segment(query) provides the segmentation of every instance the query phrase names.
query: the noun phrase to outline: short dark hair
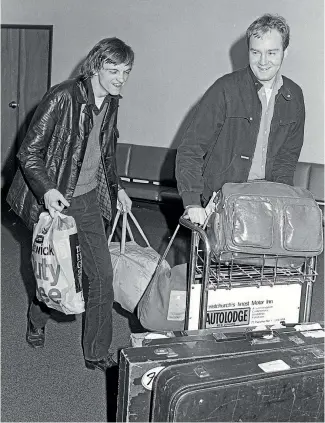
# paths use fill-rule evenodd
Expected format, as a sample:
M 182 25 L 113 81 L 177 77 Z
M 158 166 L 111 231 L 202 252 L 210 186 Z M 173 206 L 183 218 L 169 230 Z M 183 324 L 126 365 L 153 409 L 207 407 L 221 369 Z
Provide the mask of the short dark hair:
M 80 68 L 80 73 L 84 78 L 88 78 L 93 76 L 96 72 L 102 68 L 104 63 L 110 63 L 115 65 L 122 64 L 130 65 L 132 67 L 134 60 L 134 53 L 132 49 L 121 40 L 115 37 L 110 38 L 106 38 L 98 42 L 92 49 L 88 54 L 86 58 Z
M 282 39 L 283 51 L 287 48 L 289 44 L 290 34 L 290 29 L 285 19 L 281 15 L 264 14 L 264 15 L 255 20 L 248 28 L 246 32 L 246 36 L 248 45 L 249 47 L 249 43 L 251 36 L 260 37 L 269 31 L 273 29 L 278 30 L 281 35 Z

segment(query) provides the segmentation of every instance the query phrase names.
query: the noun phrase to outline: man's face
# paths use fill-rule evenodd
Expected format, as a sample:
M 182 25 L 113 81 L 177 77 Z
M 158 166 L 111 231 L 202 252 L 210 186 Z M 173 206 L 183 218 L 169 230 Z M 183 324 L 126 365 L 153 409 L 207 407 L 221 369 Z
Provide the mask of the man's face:
M 94 94 L 99 97 L 106 96 L 108 93 L 112 95 L 119 95 L 123 86 L 127 80 L 132 69 L 132 65 L 120 64 L 116 64 L 104 63 L 102 68 L 91 78 L 94 84 Z
M 262 84 L 269 86 L 271 86 L 275 77 L 281 66 L 284 58 L 288 51 L 283 51 L 282 38 L 278 30 L 273 29 L 258 38 L 254 36 L 250 36 L 249 49 L 249 63 L 253 73 Z

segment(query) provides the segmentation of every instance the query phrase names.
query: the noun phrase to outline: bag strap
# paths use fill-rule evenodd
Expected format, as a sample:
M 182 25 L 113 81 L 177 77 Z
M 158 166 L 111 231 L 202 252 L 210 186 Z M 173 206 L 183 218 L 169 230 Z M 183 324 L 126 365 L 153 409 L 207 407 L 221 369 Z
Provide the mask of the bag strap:
M 156 267 L 155 272 L 157 272 L 161 266 L 162 262 L 166 259 L 166 257 L 179 230 L 180 226 L 180 224 L 178 224 L 167 246 L 163 254 L 160 258 Z M 206 219 L 204 223 L 203 228 L 204 229 L 206 228 L 207 224 L 213 213 L 213 210 L 211 210 Z M 216 195 L 214 195 L 213 200 L 215 196 Z
M 125 252 L 126 234 L 127 218 L 127 213 L 123 213 L 122 227 L 121 244 L 121 248 L 120 250 L 121 254 L 124 254 Z
M 131 230 L 131 228 L 127 219 L 126 225 L 128 234 L 132 242 L 133 241 L 134 243 L 134 238 L 133 234 Z
M 131 211 L 127 212 L 129 213 L 123 213 L 122 229 L 121 242 L 121 253 L 124 253 L 125 249 L 126 237 L 126 231 L 129 234 L 131 241 L 134 241 L 134 237 L 128 221 L 127 219 L 127 215 L 129 215 L 134 223 L 140 234 L 147 245 L 150 248 L 150 244 L 148 240 L 138 222 L 135 217 Z M 108 239 L 108 247 L 110 244 L 113 236 L 116 229 L 117 223 L 119 219 L 121 214 L 121 210 L 118 210 L 114 220 L 112 230 L 110 235 Z
M 180 224 L 178 224 L 167 246 L 162 256 L 161 256 L 159 260 L 155 271 L 157 271 L 160 267 L 162 263 L 165 259 L 179 230 L 180 226 Z M 211 210 L 208 215 L 203 225 L 203 226 L 204 231 L 207 225 L 207 224 L 213 213 L 213 210 Z M 212 201 L 215 199 L 216 195 L 216 193 L 214 193 L 212 200 Z
M 139 224 L 135 217 L 131 211 L 128 212 L 128 213 L 135 225 L 142 237 L 146 243 L 149 248 L 150 246 L 149 242 L 148 240 Z
M 112 230 L 110 235 L 108 239 L 108 246 L 110 245 L 112 238 L 116 229 L 117 223 L 120 216 L 121 212 L 122 211 L 118 210 L 115 217 L 113 224 Z
M 162 263 L 165 259 L 168 253 L 175 238 L 177 234 L 180 227 L 180 224 L 178 224 L 167 246 L 163 254 L 160 258 L 159 260 L 155 271 L 157 271 L 160 267 Z

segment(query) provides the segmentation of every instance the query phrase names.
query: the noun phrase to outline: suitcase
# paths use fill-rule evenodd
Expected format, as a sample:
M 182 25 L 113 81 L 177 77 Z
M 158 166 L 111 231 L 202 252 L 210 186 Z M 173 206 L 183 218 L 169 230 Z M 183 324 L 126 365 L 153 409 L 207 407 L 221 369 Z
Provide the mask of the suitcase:
M 177 343 L 185 341 L 189 341 L 189 336 L 191 337 L 190 341 L 206 341 L 210 340 L 215 341 L 215 335 L 219 330 L 211 329 L 201 329 L 203 330 L 179 331 L 168 331 L 154 332 L 132 333 L 130 336 L 130 342 L 132 347 L 140 347 L 152 345 L 160 345 Z
M 269 334 L 278 333 L 292 335 L 297 331 L 318 330 L 322 330 L 323 326 L 318 323 L 290 324 L 281 323 L 273 325 L 265 325 L 258 327 L 228 327 L 210 328 L 193 330 L 171 331 L 132 333 L 130 336 L 130 342 L 132 347 L 139 347 L 153 345 L 163 345 L 183 342 L 194 341 L 221 340 L 226 341 L 243 339 L 254 335 L 256 339 L 258 337 L 256 336 L 265 337 Z
M 199 360 L 205 358 L 212 358 L 217 356 L 241 354 L 272 349 L 277 345 L 295 348 L 300 344 L 309 345 L 313 338 L 303 336 L 295 327 L 285 328 L 274 329 L 271 334 L 269 328 L 265 331 L 248 331 L 238 332 L 224 328 L 209 330 L 188 331 L 169 333 L 174 335 L 167 338 L 145 340 L 150 344 L 140 347 L 132 347 L 121 350 L 119 365 L 119 384 L 118 388 L 117 421 L 121 422 L 134 421 L 142 422 L 149 421 L 153 381 L 158 373 L 164 368 L 172 364 Z M 299 327 L 308 331 L 318 333 L 323 336 L 324 332 L 320 324 L 307 324 Z
M 273 351 L 260 351 L 244 355 L 226 356 L 210 359 L 203 359 L 193 362 L 181 363 L 168 366 L 158 374 L 154 382 L 151 421 L 158 422 L 196 422 L 200 421 L 223 422 L 243 421 L 252 422 L 285 422 L 289 421 L 304 422 L 324 422 L 324 346 L 323 339 L 312 338 L 313 342 L 308 345 L 302 345 L 295 348 L 274 347 Z

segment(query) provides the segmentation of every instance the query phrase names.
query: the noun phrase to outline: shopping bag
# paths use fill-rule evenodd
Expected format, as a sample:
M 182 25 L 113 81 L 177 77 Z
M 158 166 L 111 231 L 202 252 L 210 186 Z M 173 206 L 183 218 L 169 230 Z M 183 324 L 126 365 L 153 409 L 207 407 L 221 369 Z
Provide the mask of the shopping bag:
M 160 256 L 150 245 L 148 240 L 132 212 L 122 214 L 123 219 L 122 224 L 122 233 L 120 242 L 112 242 L 112 238 L 116 228 L 117 223 L 121 215 L 121 211 L 118 211 L 114 221 L 111 234 L 108 240 L 109 251 L 110 251 L 113 270 L 113 279 L 114 301 L 120 304 L 122 308 L 130 312 L 133 312 L 148 285 L 157 266 Z M 131 218 L 146 244 L 145 248 L 135 242 L 127 217 Z M 127 231 L 131 240 L 126 242 Z M 164 262 L 165 266 L 169 268 L 168 262 Z
M 82 287 L 82 261 L 76 225 L 74 218 L 60 213 L 56 212 L 53 220 L 49 213 L 45 212 L 40 214 L 38 223 L 34 225 L 32 245 L 32 265 L 37 284 L 36 295 L 39 301 L 43 302 L 49 307 L 66 314 L 77 314 L 82 313 L 85 309 Z
M 149 330 L 158 331 L 183 330 L 185 322 L 187 284 L 187 278 L 188 264 L 177 265 L 170 269 L 166 264 L 165 258 L 171 246 L 180 226 L 178 225 L 167 247 L 147 288 L 138 305 L 137 312 L 138 317 L 143 327 Z

